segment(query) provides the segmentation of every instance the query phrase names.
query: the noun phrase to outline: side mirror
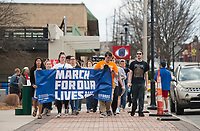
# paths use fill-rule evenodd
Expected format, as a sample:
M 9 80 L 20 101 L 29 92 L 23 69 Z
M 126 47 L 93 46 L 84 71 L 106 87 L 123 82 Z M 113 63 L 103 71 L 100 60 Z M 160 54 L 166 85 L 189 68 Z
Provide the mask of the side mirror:
M 174 76 L 172 76 L 172 80 L 170 81 L 177 82 L 176 77 Z

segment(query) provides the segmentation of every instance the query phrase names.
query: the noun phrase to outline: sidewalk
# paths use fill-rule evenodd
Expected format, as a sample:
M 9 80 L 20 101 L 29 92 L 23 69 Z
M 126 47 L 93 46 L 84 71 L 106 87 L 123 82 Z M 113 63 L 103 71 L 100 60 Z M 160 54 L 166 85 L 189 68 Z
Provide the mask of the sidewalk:
M 0 110 L 0 130 L 3 131 L 12 131 L 30 122 L 34 120 L 36 118 L 31 117 L 33 116 L 23 115 L 19 116 L 15 116 L 15 110 Z
M 71 115 L 65 116 L 64 115 L 60 118 L 55 118 L 56 112 L 55 108 L 50 116 L 44 116 L 43 119 L 36 119 L 31 116 L 14 116 L 14 114 L 8 115 L 13 117 L 13 116 L 18 118 L 16 119 L 11 120 L 14 122 L 6 121 L 4 123 L 3 129 L 1 122 L 0 122 L 0 125 L 1 129 L 6 131 L 12 129 L 17 129 L 17 131 L 51 131 L 63 131 L 67 130 L 72 131 L 130 131 L 128 130 L 133 131 L 133 130 L 140 131 L 161 131 L 159 130 L 166 131 L 199 131 L 200 129 L 191 124 L 181 120 L 182 121 L 161 121 L 157 120 L 157 117 L 150 117 L 148 113 L 143 117 L 138 117 L 138 113 L 133 117 L 129 114 L 126 112 L 130 109 L 128 109 L 124 112 L 122 112 L 118 115 L 104 118 L 100 118 L 98 113 L 86 113 L 85 105 L 83 105 L 83 109 L 82 110 L 78 116 Z M 16 123 L 15 128 L 11 128 L 13 125 L 15 120 Z M 3 114 L 1 110 L 0 114 Z M 6 112 L 4 116 L 5 118 L 6 116 Z M 19 122 L 20 124 L 21 122 L 21 128 L 20 126 Z M 2 115 L 0 121 L 1 121 L 2 117 Z M 156 111 L 151 111 L 154 112 Z M 7 127 L 9 128 L 4 128 Z

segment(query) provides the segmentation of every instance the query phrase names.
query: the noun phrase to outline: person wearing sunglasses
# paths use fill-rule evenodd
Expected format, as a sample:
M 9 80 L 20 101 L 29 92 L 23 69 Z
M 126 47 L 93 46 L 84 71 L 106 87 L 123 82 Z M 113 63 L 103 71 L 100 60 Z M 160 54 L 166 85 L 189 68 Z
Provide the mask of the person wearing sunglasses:
M 143 52 L 140 50 L 138 50 L 136 54 L 136 60 L 131 62 L 130 67 L 129 65 L 130 72 L 129 70 L 128 80 L 128 84 L 127 84 L 130 89 L 131 87 L 132 99 L 132 105 L 131 116 L 134 116 L 137 108 L 137 102 L 139 99 L 139 107 L 138 114 L 140 117 L 144 117 L 143 111 L 144 105 L 144 101 L 145 89 L 145 81 L 148 82 L 148 74 L 149 67 L 148 63 L 142 60 Z

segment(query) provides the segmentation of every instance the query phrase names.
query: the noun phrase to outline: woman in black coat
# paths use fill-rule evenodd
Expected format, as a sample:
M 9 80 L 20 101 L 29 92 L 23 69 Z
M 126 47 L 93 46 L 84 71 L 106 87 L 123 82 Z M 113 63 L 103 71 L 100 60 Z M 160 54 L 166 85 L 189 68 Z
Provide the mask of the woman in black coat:
M 31 89 L 31 93 L 33 104 L 34 109 L 33 114 L 34 118 L 37 114 L 37 108 L 38 110 L 37 105 L 39 108 L 39 112 L 38 119 L 41 119 L 42 117 L 41 112 L 42 114 L 42 104 L 40 104 L 38 103 L 38 99 L 37 99 L 35 90 L 37 87 L 35 83 L 35 72 L 36 70 L 40 70 L 45 69 L 45 67 L 43 63 L 41 58 L 39 57 L 37 57 L 34 62 L 34 66 L 31 68 L 30 73 L 30 80 L 32 88 Z

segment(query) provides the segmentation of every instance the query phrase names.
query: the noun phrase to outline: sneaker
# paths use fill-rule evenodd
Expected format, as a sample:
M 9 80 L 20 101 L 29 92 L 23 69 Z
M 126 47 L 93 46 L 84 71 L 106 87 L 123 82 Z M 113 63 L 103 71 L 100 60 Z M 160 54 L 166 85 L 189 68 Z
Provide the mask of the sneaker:
M 79 113 L 79 111 L 75 111 L 75 115 L 78 115 Z
M 140 112 L 142 113 L 139 113 L 139 117 L 144 117 L 145 116 L 144 113 Z
M 80 113 L 78 111 L 74 110 L 73 112 L 72 110 L 72 115 L 78 115 Z
M 50 110 L 46 115 L 46 116 L 50 116 Z
M 67 116 L 69 114 L 69 110 L 67 109 L 65 109 L 65 115 Z
M 120 109 L 118 107 L 116 110 L 116 114 L 120 114 Z
M 89 113 L 90 111 L 88 109 L 86 113 Z
M 135 111 L 132 111 L 130 112 L 132 117 L 133 116 L 135 115 Z
M 35 116 L 36 118 L 37 112 L 37 108 L 35 108 L 32 114 L 34 118 Z
M 108 111 L 107 112 L 107 116 L 112 116 L 112 112 L 110 110 Z
M 105 113 L 100 113 L 100 118 L 103 118 L 107 116 L 107 114 Z
M 56 118 L 60 118 L 61 117 L 61 113 L 58 113 L 56 116 Z
M 128 105 L 128 107 L 131 107 L 131 102 L 129 102 Z
M 68 114 L 69 112 L 69 110 L 67 109 L 65 109 L 65 114 Z
M 42 115 L 40 115 L 42 114 L 38 115 L 38 119 L 42 119 Z

